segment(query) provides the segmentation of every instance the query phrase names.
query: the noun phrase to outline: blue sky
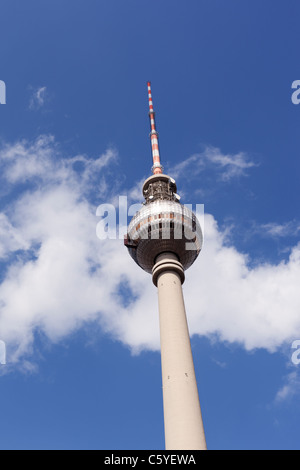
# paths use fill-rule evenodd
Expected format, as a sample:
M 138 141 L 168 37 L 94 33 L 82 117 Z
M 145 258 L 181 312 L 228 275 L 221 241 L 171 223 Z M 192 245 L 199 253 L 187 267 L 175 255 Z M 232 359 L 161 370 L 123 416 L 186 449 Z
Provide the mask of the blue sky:
M 141 182 L 150 175 L 151 159 L 146 81 L 151 80 L 162 162 L 167 173 L 175 177 L 183 203 L 205 204 L 204 248 L 195 264 L 187 271 L 184 291 L 207 442 L 209 449 L 299 449 L 300 365 L 292 363 L 292 342 L 300 338 L 299 151 L 300 106 L 291 103 L 292 82 L 300 79 L 298 56 L 300 7 L 297 1 L 200 0 L 178 1 L 110 0 L 1 1 L 0 78 L 6 85 L 6 104 L 0 107 L 0 338 L 7 346 L 7 365 L 0 365 L 0 449 L 164 449 L 157 297 L 149 275 L 138 270 L 120 240 L 98 240 L 96 208 L 103 203 L 117 204 L 119 195 L 128 196 L 130 203 L 141 202 Z

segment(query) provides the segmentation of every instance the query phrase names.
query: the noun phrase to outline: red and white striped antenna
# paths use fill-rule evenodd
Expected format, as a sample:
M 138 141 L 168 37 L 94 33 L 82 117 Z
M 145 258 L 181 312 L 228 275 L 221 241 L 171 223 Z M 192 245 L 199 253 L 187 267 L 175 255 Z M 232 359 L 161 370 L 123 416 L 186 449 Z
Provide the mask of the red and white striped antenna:
M 153 174 L 162 174 L 163 172 L 163 168 L 160 162 L 160 158 L 158 140 L 158 134 L 156 130 L 155 121 L 155 113 L 153 107 L 152 95 L 151 90 L 151 84 L 149 81 L 147 84 L 148 88 L 149 110 L 149 114 L 151 131 L 150 134 L 152 151 L 153 163 L 152 170 Z

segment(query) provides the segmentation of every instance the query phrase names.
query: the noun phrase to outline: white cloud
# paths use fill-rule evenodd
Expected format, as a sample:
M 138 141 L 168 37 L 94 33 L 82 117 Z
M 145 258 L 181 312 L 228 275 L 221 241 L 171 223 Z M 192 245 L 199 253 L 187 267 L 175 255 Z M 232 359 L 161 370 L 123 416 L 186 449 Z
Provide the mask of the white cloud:
M 19 254 L 6 267 L 7 271 L 0 288 L 0 337 L 14 347 L 14 355 L 9 357 L 16 359 L 31 346 L 35 329 L 41 329 L 54 341 L 73 330 L 84 321 L 96 317 L 102 303 L 106 299 L 104 271 L 100 267 L 102 246 L 95 234 L 96 223 L 95 208 L 90 205 L 84 195 L 87 180 L 91 181 L 102 172 L 103 168 L 115 158 L 115 152 L 111 149 L 95 160 L 79 157 L 84 167 L 79 175 L 73 167 L 78 158 L 56 160 L 58 151 L 52 138 L 41 137 L 32 143 L 22 142 L 5 148 L 0 155 L 0 168 L 4 169 L 1 177 L 12 183 L 14 189 L 24 182 L 31 183 L 31 189 L 25 191 L 9 204 L 7 212 L 0 215 L 0 255 L 8 257 L 9 253 Z
M 53 138 L 42 136 L 33 143 L 24 141 L 4 147 L 0 153 L 1 181 L 8 183 L 16 196 L 0 214 L 0 256 L 6 259 L 0 291 L 0 337 L 8 346 L 8 360 L 17 361 L 30 354 L 36 331 L 42 331 L 51 341 L 56 342 L 88 321 L 98 321 L 103 329 L 137 352 L 143 349 L 159 349 L 157 293 L 149 275 L 140 270 L 130 258 L 121 240 L 99 240 L 96 236 L 96 207 L 90 203 L 91 188 L 99 181 L 103 181 L 102 187 L 96 186 L 97 195 L 104 202 L 116 195 L 105 172 L 117 157 L 115 150 L 109 150 L 96 159 L 79 156 L 63 158 Z M 184 289 L 191 334 L 218 336 L 221 341 L 238 342 L 249 350 L 260 347 L 274 352 L 284 342 L 300 336 L 299 310 L 300 244 L 293 248 L 289 259 L 278 264 L 262 264 L 250 269 L 247 256 L 228 244 L 229 235 L 222 233 L 212 215 L 206 214 L 205 219 L 205 245 L 196 263 L 187 271 Z
M 194 333 L 207 335 L 218 333 L 220 339 L 232 342 L 240 342 L 248 349 L 261 347 L 271 351 L 276 349 L 284 342 L 292 338 L 300 332 L 300 324 L 299 320 L 300 302 L 298 283 L 300 276 L 300 244 L 293 248 L 287 262 L 283 261 L 278 264 L 265 263 L 249 268 L 247 255 L 240 253 L 232 246 L 228 246 L 228 235 L 225 247 L 223 235 L 218 229 L 216 222 L 210 214 L 205 217 L 205 246 L 197 261 L 187 274 L 188 280 L 185 286 L 188 311 L 191 317 L 191 328 Z M 192 292 L 197 292 L 197 296 Z
M 33 178 L 41 178 L 44 180 L 50 178 L 52 174 L 52 170 L 55 165 L 55 156 L 56 150 L 53 136 L 40 136 L 36 141 L 29 145 L 28 145 L 26 141 L 20 141 L 13 145 L 5 145 L 0 152 L 0 163 L 2 171 L 6 181 L 13 184 L 23 183 Z M 55 176 L 57 179 L 57 172 Z
M 0 260 L 7 258 L 11 252 L 15 252 L 21 250 L 28 249 L 29 247 L 26 241 L 21 233 L 13 227 L 11 223 L 6 215 L 0 212 Z

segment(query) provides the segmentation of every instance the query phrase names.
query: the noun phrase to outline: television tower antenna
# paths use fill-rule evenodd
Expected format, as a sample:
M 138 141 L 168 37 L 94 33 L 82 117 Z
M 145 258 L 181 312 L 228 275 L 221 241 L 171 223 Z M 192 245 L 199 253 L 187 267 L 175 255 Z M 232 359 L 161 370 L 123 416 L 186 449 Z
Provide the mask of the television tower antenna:
M 151 83 L 147 81 L 148 90 L 149 110 L 150 126 L 151 130 L 150 135 L 152 152 L 153 162 L 152 170 L 153 174 L 163 174 L 163 168 L 160 162 L 159 146 L 158 141 L 158 134 L 156 130 L 155 117 L 155 113 L 153 107 L 152 95 L 151 88 Z
M 152 280 L 158 291 L 163 393 L 165 438 L 166 449 L 173 450 L 206 449 L 206 443 L 190 341 L 182 288 L 185 277 L 184 271 L 193 264 L 201 251 L 203 240 L 201 227 L 194 213 L 180 203 L 175 180 L 164 174 L 160 159 L 150 81 L 148 83 L 149 113 L 151 130 L 150 134 L 153 160 L 152 175 L 143 183 L 143 193 L 145 201 L 142 207 L 130 221 L 124 243 L 134 261 L 145 271 L 152 274 Z

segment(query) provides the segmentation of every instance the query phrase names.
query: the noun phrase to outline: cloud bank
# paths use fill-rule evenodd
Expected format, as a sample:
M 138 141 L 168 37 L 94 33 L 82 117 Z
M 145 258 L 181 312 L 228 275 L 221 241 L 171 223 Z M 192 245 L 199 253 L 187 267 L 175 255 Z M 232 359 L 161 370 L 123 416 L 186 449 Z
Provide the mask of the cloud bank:
M 96 216 L 96 205 L 109 202 L 117 197 L 111 185 L 109 169 L 117 158 L 117 152 L 111 148 L 95 159 L 82 155 L 64 157 L 52 136 L 41 136 L 33 142 L 22 141 L 2 146 L 0 151 L 1 191 L 3 201 L 0 216 L 0 338 L 6 342 L 8 350 L 8 360 L 12 363 L 31 356 L 36 332 L 41 332 L 51 341 L 56 343 L 88 322 L 97 322 L 103 330 L 136 352 L 146 349 L 159 350 L 158 307 L 153 300 L 157 295 L 150 276 L 140 270 L 130 258 L 121 240 L 99 240 L 96 235 L 96 227 L 99 220 Z M 228 235 L 221 232 L 213 215 L 205 214 L 205 245 L 197 261 L 187 272 L 184 290 L 191 334 L 212 336 L 228 342 L 238 342 L 247 349 L 264 348 L 273 352 L 285 342 L 300 336 L 300 303 L 299 290 L 300 268 L 300 245 L 293 246 L 289 259 L 278 264 L 265 263 L 249 268 L 248 257 L 229 244 Z M 132 187 L 127 194 L 134 194 Z

